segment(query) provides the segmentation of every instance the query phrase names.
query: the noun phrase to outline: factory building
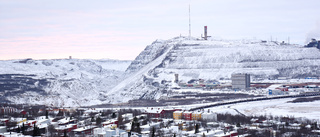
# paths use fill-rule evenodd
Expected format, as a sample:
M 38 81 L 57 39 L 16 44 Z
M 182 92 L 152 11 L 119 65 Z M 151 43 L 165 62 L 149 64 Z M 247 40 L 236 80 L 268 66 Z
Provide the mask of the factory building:
M 248 89 L 250 86 L 250 75 L 248 74 L 233 74 L 231 75 L 232 85 L 232 89 Z

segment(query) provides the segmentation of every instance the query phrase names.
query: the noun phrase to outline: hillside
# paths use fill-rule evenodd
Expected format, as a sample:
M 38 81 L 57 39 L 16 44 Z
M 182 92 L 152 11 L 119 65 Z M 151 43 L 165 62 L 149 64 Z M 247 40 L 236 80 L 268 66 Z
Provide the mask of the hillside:
M 178 37 L 168 40 L 157 40 L 145 48 L 130 65 L 126 71 L 132 75 L 123 81 L 110 91 L 107 95 L 111 97 L 108 102 L 115 103 L 127 101 L 132 98 L 137 99 L 156 99 L 166 93 L 167 86 L 162 81 L 172 81 L 175 74 L 179 74 L 179 78 L 180 82 L 186 82 L 192 79 L 208 79 L 213 80 L 230 79 L 232 73 L 247 73 L 251 74 L 253 80 L 262 79 L 273 79 L 279 77 L 299 78 L 312 77 L 320 77 L 320 53 L 318 49 L 314 48 L 305 48 L 304 46 L 281 43 L 273 41 L 249 40 L 230 40 L 210 39 L 206 41 L 200 40 L 194 38 L 190 40 L 184 37 Z
M 70 59 L 42 60 L 37 60 L 27 59 L 25 60 L 16 60 L 0 61 L 1 64 L 0 69 L 0 96 L 1 102 L 7 102 L 33 104 L 39 104 L 51 106 L 85 106 L 98 104 L 105 100 L 105 98 L 102 93 L 106 92 L 118 82 L 122 80 L 124 77 L 125 70 L 132 61 L 106 60 L 96 60 Z
M 305 48 L 304 46 L 281 43 L 273 41 L 249 40 L 232 40 L 210 39 L 206 41 L 193 38 L 190 40 L 185 37 L 177 37 L 169 40 L 157 40 L 147 47 L 138 55 L 134 61 L 106 60 L 71 59 L 35 60 L 30 59 L 22 60 L 14 60 L 0 61 L 0 101 L 5 102 L 35 104 L 42 104 L 50 106 L 85 106 L 109 103 L 122 103 L 134 99 L 157 99 L 167 95 L 171 86 L 175 74 L 179 74 L 179 82 L 185 83 L 193 79 L 218 80 L 226 80 L 230 79 L 232 73 L 250 73 L 253 81 L 264 79 L 274 79 L 278 77 L 300 78 L 320 76 L 320 51 L 316 48 Z

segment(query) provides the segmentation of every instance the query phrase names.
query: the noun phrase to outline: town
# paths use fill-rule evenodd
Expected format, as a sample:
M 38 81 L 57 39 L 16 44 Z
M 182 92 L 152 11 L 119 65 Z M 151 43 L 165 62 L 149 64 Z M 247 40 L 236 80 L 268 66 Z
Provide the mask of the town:
M 179 109 L 160 107 L 126 108 L 50 108 L 43 106 L 11 105 L 7 104 L 3 104 L 1 108 L 1 118 L 0 137 L 7 137 L 40 136 L 48 136 L 52 137 L 59 136 L 68 136 L 72 137 L 76 136 L 105 137 L 153 137 L 157 136 L 164 137 L 184 136 L 193 137 L 228 137 L 237 136 L 241 137 L 256 136 L 308 136 L 320 136 L 319 124 L 311 120 L 300 118 L 295 118 L 291 116 L 277 117 L 269 115 L 255 116 L 233 115 L 226 113 L 215 113 L 208 109 L 193 111 Z

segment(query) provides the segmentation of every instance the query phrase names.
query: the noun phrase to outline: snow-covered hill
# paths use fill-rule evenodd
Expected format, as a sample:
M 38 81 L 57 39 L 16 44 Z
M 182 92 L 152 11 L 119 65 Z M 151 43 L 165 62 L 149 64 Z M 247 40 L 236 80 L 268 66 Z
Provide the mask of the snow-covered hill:
M 52 106 L 85 106 L 98 104 L 105 100 L 105 96 L 102 95 L 124 78 L 124 74 L 126 69 L 131 62 L 132 61 L 107 60 L 109 59 L 99 60 L 67 59 L 47 60 L 37 60 L 27 59 L 25 60 L 16 60 L 0 61 L 0 96 L 1 102 L 25 103 L 30 104 L 40 104 Z
M 18 60 L 0 61 L 0 101 L 5 102 L 38 104 L 42 104 L 56 106 L 83 106 L 94 105 L 104 103 L 117 103 L 126 102 L 132 99 L 157 99 L 167 94 L 168 83 L 174 79 L 174 74 L 179 74 L 179 78 L 180 82 L 186 82 L 192 79 L 200 79 L 213 80 L 230 79 L 232 73 L 251 73 L 253 81 L 258 78 L 263 79 L 282 77 L 302 78 L 309 77 L 320 77 L 320 53 L 318 48 L 308 48 L 298 45 L 292 45 L 270 41 L 252 40 L 232 40 L 210 39 L 206 41 L 194 38 L 190 39 L 183 37 L 177 37 L 169 40 L 157 40 L 147 47 L 138 55 L 134 61 L 104 60 L 87 60 L 75 59 L 45 60 Z
M 149 98 L 156 99 L 166 93 L 163 81 L 172 81 L 175 74 L 179 74 L 179 81 L 186 82 L 192 79 L 208 79 L 213 80 L 226 79 L 230 79 L 232 73 L 250 73 L 253 79 L 257 78 L 262 79 L 282 77 L 300 78 L 320 76 L 320 54 L 319 49 L 313 48 L 306 48 L 302 46 L 282 43 L 272 41 L 250 40 L 230 40 L 210 39 L 206 41 L 200 40 L 194 38 L 190 40 L 185 37 L 178 37 L 168 40 L 157 40 L 147 47 L 132 63 L 127 70 L 131 75 L 105 95 L 109 97 L 108 102 L 114 103 L 127 101 L 130 99 Z

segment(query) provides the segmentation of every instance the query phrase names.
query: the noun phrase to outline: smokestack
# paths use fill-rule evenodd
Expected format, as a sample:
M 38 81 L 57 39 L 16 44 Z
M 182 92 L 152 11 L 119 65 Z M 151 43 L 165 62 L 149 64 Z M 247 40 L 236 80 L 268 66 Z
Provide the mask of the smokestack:
M 204 26 L 204 39 L 207 40 L 207 26 Z

